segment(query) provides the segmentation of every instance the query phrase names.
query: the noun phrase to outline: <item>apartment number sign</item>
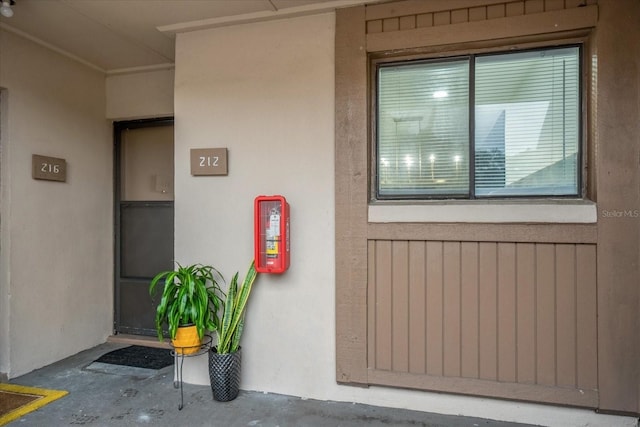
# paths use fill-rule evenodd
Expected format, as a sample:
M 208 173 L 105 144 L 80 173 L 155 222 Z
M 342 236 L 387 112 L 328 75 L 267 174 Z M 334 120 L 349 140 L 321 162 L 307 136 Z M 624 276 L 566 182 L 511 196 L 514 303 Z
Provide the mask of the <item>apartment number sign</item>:
M 191 174 L 194 176 L 203 176 L 228 175 L 227 148 L 204 148 L 202 149 L 191 149 L 190 156 Z
M 52 157 L 33 154 L 32 157 L 32 175 L 33 179 L 66 182 L 66 160 L 64 159 Z

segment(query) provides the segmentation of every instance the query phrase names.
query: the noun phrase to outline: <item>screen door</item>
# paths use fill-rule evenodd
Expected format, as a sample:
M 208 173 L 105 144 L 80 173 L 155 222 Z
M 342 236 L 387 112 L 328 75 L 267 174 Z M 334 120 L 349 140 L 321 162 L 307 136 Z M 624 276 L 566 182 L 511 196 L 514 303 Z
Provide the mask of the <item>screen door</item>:
M 116 168 L 115 256 L 115 332 L 142 335 L 156 335 L 154 319 L 157 302 L 149 294 L 149 283 L 158 272 L 174 268 L 174 194 L 173 190 L 174 172 L 174 130 L 172 118 L 151 121 L 119 122 L 115 124 Z

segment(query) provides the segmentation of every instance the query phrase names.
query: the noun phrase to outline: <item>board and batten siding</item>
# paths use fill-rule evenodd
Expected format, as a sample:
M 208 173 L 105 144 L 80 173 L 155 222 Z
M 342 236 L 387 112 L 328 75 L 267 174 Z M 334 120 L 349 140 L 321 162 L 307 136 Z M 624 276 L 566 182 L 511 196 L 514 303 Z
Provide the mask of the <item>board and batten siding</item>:
M 368 240 L 368 356 L 369 378 L 375 383 L 391 385 L 400 382 L 409 387 L 504 397 L 507 391 L 513 398 L 535 392 L 540 401 L 559 402 L 582 406 L 593 406 L 597 404 L 596 313 L 596 248 L 593 244 L 391 240 Z M 510 385 L 496 388 L 495 382 Z
M 337 353 L 336 380 L 343 384 L 389 386 L 596 408 L 602 407 L 598 331 L 598 307 L 603 289 L 597 283 L 602 256 L 598 224 L 464 223 L 369 223 L 371 147 L 370 98 L 371 90 L 369 58 L 382 58 L 395 55 L 402 59 L 417 53 L 440 56 L 450 52 L 499 48 L 504 46 L 535 47 L 559 42 L 585 43 L 585 52 L 590 52 L 594 29 L 598 24 L 598 2 L 594 0 L 533 0 L 493 2 L 478 0 L 407 0 L 341 9 L 336 12 L 336 326 Z M 585 124 L 584 167 L 585 195 L 595 202 L 597 186 L 594 123 Z M 595 110 L 595 99 L 586 95 L 583 105 Z M 608 396 L 619 394 L 623 387 L 607 387 Z M 592 91 L 593 80 L 585 79 L 585 93 Z M 614 403 L 607 408 L 623 407 Z

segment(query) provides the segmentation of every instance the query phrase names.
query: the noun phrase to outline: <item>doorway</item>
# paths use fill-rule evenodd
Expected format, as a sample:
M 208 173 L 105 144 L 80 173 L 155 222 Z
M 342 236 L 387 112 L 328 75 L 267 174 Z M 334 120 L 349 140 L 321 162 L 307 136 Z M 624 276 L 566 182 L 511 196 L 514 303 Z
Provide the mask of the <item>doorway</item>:
M 115 275 L 115 299 L 114 334 L 156 335 L 155 320 L 156 301 L 152 300 L 148 291 L 150 281 L 158 272 L 173 269 L 174 249 L 174 135 L 173 118 L 120 122 L 114 123 L 115 154 Z

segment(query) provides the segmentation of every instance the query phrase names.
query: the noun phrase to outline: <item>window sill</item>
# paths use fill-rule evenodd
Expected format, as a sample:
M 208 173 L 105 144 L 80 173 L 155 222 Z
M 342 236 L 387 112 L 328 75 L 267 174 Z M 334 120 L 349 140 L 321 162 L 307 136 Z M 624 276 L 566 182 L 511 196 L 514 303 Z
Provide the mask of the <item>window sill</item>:
M 398 202 L 374 202 L 368 206 L 368 222 L 373 223 L 387 223 L 391 222 L 410 223 L 429 223 L 433 222 L 442 223 L 597 223 L 597 208 L 594 202 L 587 200 L 548 200 L 544 201 L 532 200 L 484 201 L 439 201 L 418 203 Z

